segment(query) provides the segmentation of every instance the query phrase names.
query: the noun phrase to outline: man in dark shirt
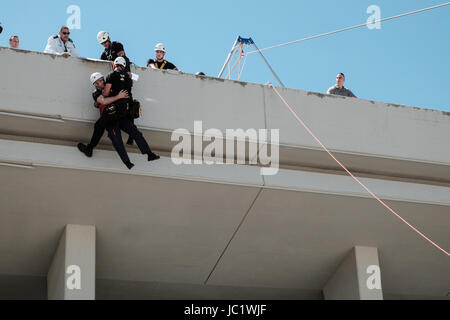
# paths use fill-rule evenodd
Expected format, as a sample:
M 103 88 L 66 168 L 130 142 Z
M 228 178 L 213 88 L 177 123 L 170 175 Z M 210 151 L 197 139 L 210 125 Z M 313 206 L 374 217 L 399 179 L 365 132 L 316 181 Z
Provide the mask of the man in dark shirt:
M 133 81 L 125 71 L 126 67 L 126 61 L 123 57 L 119 57 L 114 60 L 114 70 L 108 74 L 105 78 L 105 89 L 103 93 L 105 97 L 109 97 L 117 95 L 121 90 L 127 91 L 129 95 L 129 99 L 122 99 L 116 102 L 117 105 L 125 105 L 131 103 L 133 100 L 131 90 L 132 92 Z
M 104 31 L 100 31 L 97 36 L 97 41 L 105 47 L 104 53 L 103 51 L 102 55 L 100 59 L 114 62 L 119 56 L 125 59 L 126 65 L 124 72 L 128 73 L 130 79 L 131 77 L 130 60 L 125 56 L 125 52 L 123 46 L 120 42 L 111 42 L 111 40 L 108 32 Z M 127 142 L 128 145 L 133 145 L 135 140 L 130 136 Z M 131 93 L 131 86 L 128 91 L 126 88 L 124 89 Z M 130 97 L 130 98 L 132 102 L 132 97 Z M 132 80 L 131 85 L 132 87 Z
M 147 63 L 147 67 L 149 68 L 167 70 L 174 70 L 179 71 L 179 69 L 173 64 L 164 59 L 166 53 L 166 49 L 164 45 L 165 44 L 159 43 L 155 46 L 155 53 L 156 57 L 154 61 L 154 59 L 149 59 Z
M 101 60 L 109 61 L 113 62 L 117 57 L 122 57 L 127 61 L 127 66 L 124 72 L 131 72 L 130 65 L 131 65 L 130 61 L 128 57 L 126 57 L 125 51 L 123 45 L 119 42 L 111 42 L 110 36 L 108 32 L 104 31 L 100 31 L 97 36 L 98 41 L 105 49 L 101 56 Z
M 128 109 L 133 100 L 131 90 L 133 85 L 132 80 L 125 71 L 126 65 L 126 60 L 122 57 L 118 57 L 114 62 L 114 70 L 106 76 L 105 81 L 106 84 L 103 93 L 103 97 L 109 97 L 117 95 L 120 91 L 124 90 L 128 92 L 129 97 L 117 101 L 113 104 L 117 109 L 118 119 L 116 128 L 118 129 L 116 134 L 121 138 L 120 130 L 122 130 L 128 134 L 137 144 L 142 154 L 148 155 L 148 161 L 158 160 L 160 157 L 152 152 L 148 144 L 142 134 L 133 123 L 129 116 Z

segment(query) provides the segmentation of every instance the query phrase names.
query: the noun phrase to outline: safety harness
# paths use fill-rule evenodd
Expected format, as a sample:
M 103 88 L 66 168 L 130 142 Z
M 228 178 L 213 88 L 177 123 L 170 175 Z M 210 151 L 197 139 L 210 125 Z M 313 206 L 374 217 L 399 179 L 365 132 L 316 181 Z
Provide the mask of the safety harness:
M 164 60 L 160 68 L 158 65 L 158 63 L 159 62 L 155 61 L 155 65 L 157 69 L 164 69 L 165 65 L 169 62 L 166 60 Z

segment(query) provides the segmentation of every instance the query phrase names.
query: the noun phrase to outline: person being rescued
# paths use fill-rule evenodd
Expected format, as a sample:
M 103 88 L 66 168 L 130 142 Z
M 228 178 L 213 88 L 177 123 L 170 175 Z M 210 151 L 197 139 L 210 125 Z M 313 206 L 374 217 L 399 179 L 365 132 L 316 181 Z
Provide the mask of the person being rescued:
M 122 57 L 118 57 L 114 62 L 114 70 L 105 77 L 99 73 L 94 73 L 91 77 L 91 81 L 96 88 L 93 96 L 96 106 L 98 106 L 101 112 L 101 118 L 96 125 L 91 142 L 86 146 L 80 143 L 77 148 L 88 157 L 92 157 L 92 151 L 98 144 L 105 130 L 108 130 L 108 136 L 112 142 L 114 147 L 124 164 L 131 170 L 135 166 L 131 162 L 125 149 L 121 135 L 121 130 L 130 135 L 136 142 L 141 152 L 148 156 L 148 161 L 160 160 L 160 156 L 153 153 L 142 134 L 133 123 L 131 117 L 130 109 L 134 103 L 131 92 L 132 84 L 132 80 L 125 71 L 126 65 L 126 60 Z

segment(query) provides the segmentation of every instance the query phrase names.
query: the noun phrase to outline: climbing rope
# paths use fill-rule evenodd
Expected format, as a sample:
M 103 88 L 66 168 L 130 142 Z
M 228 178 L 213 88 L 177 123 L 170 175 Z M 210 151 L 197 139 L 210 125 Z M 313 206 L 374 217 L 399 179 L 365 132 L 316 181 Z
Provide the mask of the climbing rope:
M 297 114 L 293 109 L 281 95 L 277 89 L 271 84 L 269 84 L 295 118 L 306 130 L 315 140 L 330 156 L 339 166 L 343 168 L 348 175 L 349 175 L 362 187 L 376 200 L 380 203 L 393 214 L 404 223 L 428 242 L 448 256 L 450 256 L 449 252 L 448 252 L 439 246 L 407 221 L 403 218 L 393 209 L 389 206 L 382 200 L 363 183 L 348 170 L 326 147 L 304 122 Z

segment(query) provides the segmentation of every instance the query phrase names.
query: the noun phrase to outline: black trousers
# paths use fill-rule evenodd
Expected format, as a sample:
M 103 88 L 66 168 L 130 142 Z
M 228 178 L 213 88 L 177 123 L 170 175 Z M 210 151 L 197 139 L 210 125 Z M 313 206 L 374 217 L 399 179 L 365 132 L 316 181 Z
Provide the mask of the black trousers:
M 107 122 L 105 118 L 103 117 L 102 117 L 95 123 L 94 130 L 90 143 L 88 144 L 88 148 L 93 149 L 98 145 L 105 132 L 107 126 Z
M 108 120 L 107 119 L 107 118 L 102 116 L 99 120 L 95 123 L 94 130 L 90 143 L 88 144 L 88 148 L 92 149 L 92 150 L 96 148 L 108 127 L 112 127 L 111 128 L 115 126 L 115 124 Z M 128 139 L 132 139 L 131 135 Z
M 131 138 L 135 141 L 139 148 L 142 154 L 148 154 L 152 153 L 152 152 L 148 144 L 142 134 L 133 123 L 131 119 L 127 118 L 123 118 L 118 120 L 112 127 L 107 127 L 108 136 L 112 142 L 115 149 L 119 155 L 121 159 L 125 164 L 130 161 L 124 145 L 122 140 L 121 131 L 123 131 L 130 135 Z

